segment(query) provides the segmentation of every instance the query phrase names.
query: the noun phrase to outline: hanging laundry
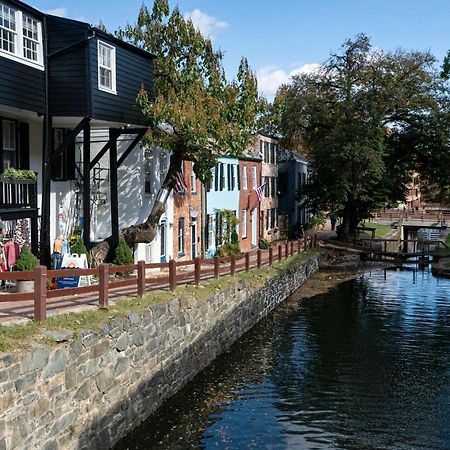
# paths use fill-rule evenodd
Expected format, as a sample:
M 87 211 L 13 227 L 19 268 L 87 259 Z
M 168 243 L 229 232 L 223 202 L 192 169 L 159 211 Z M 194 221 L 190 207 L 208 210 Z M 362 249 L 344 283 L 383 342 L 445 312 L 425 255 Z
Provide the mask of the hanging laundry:
M 11 240 L 9 240 L 5 245 L 4 247 L 6 256 L 7 269 L 11 269 L 14 265 L 17 259 L 18 254 L 16 252 L 16 247 L 15 243 Z

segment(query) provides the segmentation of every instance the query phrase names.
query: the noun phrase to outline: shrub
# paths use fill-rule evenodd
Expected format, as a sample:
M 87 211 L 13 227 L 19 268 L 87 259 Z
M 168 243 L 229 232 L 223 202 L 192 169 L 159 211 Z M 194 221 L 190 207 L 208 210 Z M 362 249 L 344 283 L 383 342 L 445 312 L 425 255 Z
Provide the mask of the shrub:
M 258 246 L 259 248 L 264 250 L 269 248 L 270 247 L 270 243 L 265 239 L 260 239 Z
M 227 257 L 233 255 L 240 255 L 241 252 L 240 247 L 238 243 L 229 243 L 221 246 L 217 251 L 217 256 L 223 257 Z
M 230 240 L 231 244 L 239 244 L 239 239 L 238 234 L 235 228 L 234 228 L 231 233 Z
M 124 239 L 120 239 L 117 247 L 115 251 L 115 257 L 112 264 L 120 266 L 125 265 L 129 265 L 134 263 L 134 259 L 131 250 L 126 243 Z
M 24 244 L 13 268 L 14 271 L 32 271 L 38 266 L 39 262 L 38 258 L 34 255 L 31 252 L 26 244 Z

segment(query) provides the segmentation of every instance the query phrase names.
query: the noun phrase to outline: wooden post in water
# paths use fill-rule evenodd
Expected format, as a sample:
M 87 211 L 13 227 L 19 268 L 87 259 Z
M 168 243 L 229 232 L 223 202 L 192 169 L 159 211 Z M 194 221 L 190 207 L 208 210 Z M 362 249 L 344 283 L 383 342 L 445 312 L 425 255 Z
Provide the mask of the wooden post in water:
M 140 298 L 144 297 L 146 288 L 145 277 L 145 261 L 142 260 L 137 262 L 137 294 Z
M 176 272 L 176 264 L 175 260 L 171 259 L 169 262 L 169 288 L 172 292 L 176 290 L 177 281 L 176 280 L 177 275 Z
M 101 308 L 107 308 L 109 301 L 109 264 L 99 264 L 99 303 Z
M 197 287 L 200 283 L 201 271 L 201 259 L 198 257 L 197 256 L 194 260 L 194 281 Z
M 47 311 L 46 303 L 47 297 L 47 268 L 44 266 L 39 266 L 34 269 L 34 319 L 36 322 L 40 322 L 46 319 Z

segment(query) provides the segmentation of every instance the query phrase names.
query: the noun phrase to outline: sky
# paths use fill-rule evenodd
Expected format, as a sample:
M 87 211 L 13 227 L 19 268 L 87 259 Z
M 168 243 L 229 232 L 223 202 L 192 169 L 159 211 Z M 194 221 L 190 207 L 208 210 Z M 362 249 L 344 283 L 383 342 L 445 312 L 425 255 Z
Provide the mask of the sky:
M 246 56 L 257 75 L 260 92 L 271 100 L 280 84 L 289 82 L 289 75 L 313 69 L 315 65 L 325 62 L 332 51 L 338 50 L 343 42 L 359 33 L 365 33 L 370 37 L 373 46 L 385 50 L 399 49 L 429 51 L 437 57 L 440 65 L 450 46 L 450 0 L 203 0 L 171 0 L 170 6 L 178 5 L 184 16 L 190 17 L 203 33 L 211 37 L 214 46 L 224 52 L 224 63 L 228 79 L 234 78 L 241 57 Z M 34 0 L 29 2 L 38 9 L 54 14 L 91 23 L 95 25 L 102 21 L 110 32 L 127 23 L 134 23 L 142 0 Z M 153 0 L 144 0 L 150 8 Z

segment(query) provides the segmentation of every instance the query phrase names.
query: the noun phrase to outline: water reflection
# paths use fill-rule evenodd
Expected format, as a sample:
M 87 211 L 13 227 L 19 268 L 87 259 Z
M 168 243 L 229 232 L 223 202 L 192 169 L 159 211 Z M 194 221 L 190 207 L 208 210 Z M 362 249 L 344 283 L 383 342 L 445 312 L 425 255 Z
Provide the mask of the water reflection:
M 326 294 L 299 301 L 295 296 L 249 333 L 185 389 L 168 402 L 162 410 L 119 445 L 117 449 L 183 449 L 196 448 L 245 449 L 249 448 L 266 449 L 450 449 L 450 376 L 449 281 L 436 279 L 427 271 L 417 272 L 410 267 L 403 270 L 378 270 L 342 284 Z

